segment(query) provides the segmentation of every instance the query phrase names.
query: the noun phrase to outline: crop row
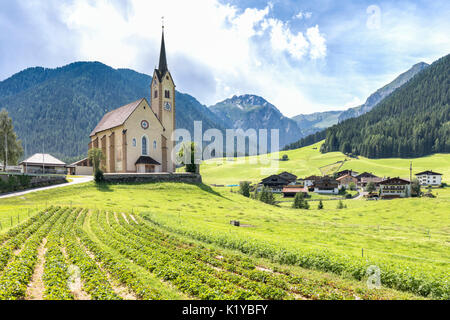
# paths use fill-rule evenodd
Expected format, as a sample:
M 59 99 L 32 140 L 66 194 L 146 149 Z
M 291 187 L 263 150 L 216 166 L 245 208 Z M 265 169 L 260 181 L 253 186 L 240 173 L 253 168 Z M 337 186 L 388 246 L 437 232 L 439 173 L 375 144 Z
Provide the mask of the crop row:
M 113 290 L 105 274 L 89 256 L 81 246 L 76 237 L 75 229 L 82 228 L 87 211 L 88 210 L 83 210 L 78 218 L 79 212 L 73 213 L 69 217 L 64 230 L 64 242 L 70 262 L 80 268 L 81 279 L 83 280 L 83 289 L 95 300 L 119 300 L 121 299 Z
M 170 282 L 181 291 L 189 295 L 198 297 L 202 299 L 237 299 L 260 298 L 249 291 L 219 280 L 212 275 L 214 270 L 211 268 L 208 270 L 202 270 L 201 266 L 191 263 L 189 264 L 179 260 L 173 251 L 171 256 L 153 247 L 150 243 L 129 234 L 123 234 L 119 232 L 123 230 L 121 226 L 115 222 L 114 218 L 110 217 L 107 223 L 105 214 L 101 214 L 98 221 L 109 237 L 108 245 L 119 251 L 123 255 L 137 264 L 154 273 L 157 277 Z
M 12 300 L 21 299 L 25 297 L 27 286 L 33 273 L 37 258 L 37 250 L 42 241 L 54 224 L 61 216 L 61 210 L 55 209 L 57 210 L 51 212 L 51 217 L 42 225 L 26 240 L 20 253 L 13 258 L 11 262 L 7 265 L 0 277 L 0 300 Z
M 448 281 L 448 275 L 420 272 L 416 272 L 408 268 L 393 264 L 388 261 L 374 263 L 367 260 L 357 259 L 347 256 L 333 254 L 327 250 L 313 251 L 306 249 L 287 250 L 281 247 L 267 243 L 242 239 L 212 232 L 206 233 L 184 227 L 175 227 L 159 221 L 152 216 L 148 215 L 144 215 L 146 221 L 167 231 L 185 236 L 199 241 L 216 245 L 225 248 L 239 251 L 245 254 L 259 258 L 266 258 L 274 262 L 284 265 L 296 265 L 304 268 L 349 275 L 358 280 L 362 280 L 366 275 L 367 270 L 370 265 L 376 264 L 381 270 L 380 277 L 383 285 L 394 289 L 411 292 L 419 295 L 441 299 L 450 299 L 450 285 Z
M 340 287 L 330 281 L 305 279 L 292 274 L 289 271 L 275 272 L 279 270 L 258 270 L 251 259 L 241 255 L 223 254 L 217 250 L 209 249 L 199 245 L 189 245 L 189 253 L 196 259 L 209 264 L 216 268 L 240 275 L 250 280 L 262 282 L 281 289 L 290 291 L 307 298 L 316 299 L 354 299 L 356 295 L 365 298 L 376 298 L 378 297 L 368 290 L 359 290 L 355 292 L 347 287 Z M 170 236 L 146 222 L 138 216 L 134 217 L 140 224 L 132 227 L 128 227 L 130 231 L 135 231 L 139 229 L 161 240 L 160 245 L 172 247 L 174 249 L 183 250 L 183 241 L 174 236 Z M 124 224 L 125 228 L 128 225 Z
M 30 218 L 24 223 L 11 229 L 10 231 L 3 235 L 4 242 L 0 248 L 0 272 L 4 268 L 10 259 L 13 255 L 14 251 L 20 248 L 27 239 L 51 216 L 54 211 L 55 213 L 56 208 L 49 208 L 48 211 L 43 212 Z
M 138 275 L 130 269 L 124 261 L 124 258 L 119 254 L 113 254 L 107 251 L 91 239 L 86 232 L 81 228 L 77 228 L 76 231 L 78 237 L 90 252 L 94 254 L 96 261 L 116 279 L 122 284 L 128 287 L 131 291 L 135 293 L 138 298 L 145 300 L 156 300 L 161 299 L 161 293 L 155 289 L 143 283 Z M 97 238 L 101 241 L 108 243 L 108 237 L 99 225 L 90 221 L 91 227 Z M 96 219 L 96 214 L 92 214 L 88 217 L 91 219 Z
M 63 218 L 56 222 L 47 237 L 44 271 L 42 279 L 45 286 L 44 295 L 44 299 L 49 300 L 71 300 L 74 298 L 68 286 L 69 272 L 66 260 L 61 250 L 61 239 L 63 227 L 68 217 L 75 209 L 70 210 L 66 209 L 63 214 Z
M 212 288 L 208 292 L 215 291 L 229 296 L 233 299 L 285 299 L 293 298 L 288 292 L 267 284 L 247 279 L 233 273 L 228 273 L 223 270 L 219 270 L 206 263 L 202 263 L 192 256 L 192 251 L 189 245 L 177 246 L 170 248 L 164 245 L 168 239 L 161 241 L 156 234 L 149 233 L 148 230 L 139 230 L 139 225 L 129 225 L 120 214 L 118 218 L 120 224 L 111 218 L 110 222 L 116 237 L 120 237 L 129 244 L 134 243 L 138 246 L 144 249 L 145 254 L 151 258 L 151 267 L 156 274 L 164 279 L 170 281 L 181 290 L 188 290 L 186 293 L 196 296 L 203 294 L 200 298 L 210 299 L 219 298 L 214 292 L 211 297 L 205 297 L 203 292 L 196 290 L 196 285 L 206 285 Z M 190 276 L 189 281 L 184 277 Z
M 187 245 L 184 241 L 177 237 L 168 234 L 143 221 L 138 215 L 132 219 L 127 219 L 131 222 L 137 220 L 139 224 L 131 226 L 121 219 L 121 225 L 133 233 L 154 240 L 158 239 L 158 245 L 167 247 L 173 250 L 182 251 L 191 256 L 197 261 L 201 261 L 221 270 L 230 272 L 231 274 L 222 272 L 218 275 L 222 279 L 226 278 L 230 281 L 242 282 L 242 277 L 247 278 L 243 281 L 254 281 L 261 282 L 280 289 L 290 291 L 304 297 L 315 299 L 355 299 L 355 295 L 365 298 L 377 298 L 377 296 L 368 290 L 358 290 L 358 292 L 351 290 L 346 286 L 340 286 L 330 281 L 305 279 L 291 274 L 284 269 L 283 273 L 269 270 L 258 270 L 250 258 L 244 257 L 241 255 L 223 254 L 219 251 L 192 244 Z M 242 276 L 241 278 L 235 276 L 237 275 Z

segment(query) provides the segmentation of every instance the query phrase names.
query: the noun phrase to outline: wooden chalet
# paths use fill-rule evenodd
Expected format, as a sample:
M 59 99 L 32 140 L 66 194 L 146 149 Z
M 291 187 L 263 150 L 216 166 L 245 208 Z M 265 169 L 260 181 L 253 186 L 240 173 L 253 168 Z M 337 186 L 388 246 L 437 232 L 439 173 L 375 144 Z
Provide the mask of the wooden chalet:
M 382 199 L 386 199 L 403 198 L 411 196 L 411 186 L 410 181 L 402 179 L 398 177 L 390 178 L 386 179 L 379 183 L 380 189 L 380 195 Z
M 358 174 L 358 172 L 356 172 L 350 169 L 351 170 L 346 170 L 340 171 L 334 174 L 336 175 L 333 175 L 337 178 L 347 175 L 353 176 L 357 176 Z
M 271 192 L 280 193 L 281 193 L 284 186 L 288 185 L 290 182 L 287 180 L 278 175 L 272 175 L 260 181 L 262 186 L 268 187 L 273 191 Z
M 344 186 L 347 190 L 349 188 L 351 183 L 354 183 L 356 188 L 356 184 L 358 183 L 358 179 L 355 177 L 348 174 L 345 175 L 340 177 L 335 180 L 338 181 L 339 185 L 339 188 L 343 188 Z
M 323 177 L 314 184 L 314 192 L 318 193 L 331 194 L 338 194 L 339 192 L 339 182 L 336 180 L 328 176 L 324 176 L 326 177 Z
M 297 178 L 297 176 L 288 172 L 283 172 L 277 175 L 284 179 L 288 181 L 290 183 L 296 182 Z

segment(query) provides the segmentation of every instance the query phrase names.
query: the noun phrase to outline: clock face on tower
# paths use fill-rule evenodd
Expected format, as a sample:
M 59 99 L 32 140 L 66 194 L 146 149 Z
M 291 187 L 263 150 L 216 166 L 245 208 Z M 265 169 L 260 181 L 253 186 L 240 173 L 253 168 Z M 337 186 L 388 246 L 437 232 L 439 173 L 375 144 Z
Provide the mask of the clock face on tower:
M 167 102 L 165 102 L 164 106 L 165 110 L 170 111 L 171 111 L 172 105 L 171 107 L 171 103 Z

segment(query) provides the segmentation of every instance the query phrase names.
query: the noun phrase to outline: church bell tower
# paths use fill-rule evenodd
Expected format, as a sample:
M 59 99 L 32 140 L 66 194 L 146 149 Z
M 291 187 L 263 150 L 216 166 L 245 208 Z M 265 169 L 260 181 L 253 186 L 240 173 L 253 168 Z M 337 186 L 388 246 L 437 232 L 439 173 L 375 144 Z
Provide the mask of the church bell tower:
M 154 70 L 151 88 L 151 108 L 161 122 L 164 128 L 162 135 L 162 172 L 175 172 L 175 168 L 174 159 L 172 159 L 172 154 L 175 142 L 172 139 L 172 134 L 176 127 L 175 118 L 176 111 L 175 98 L 175 89 L 176 87 L 167 65 L 164 34 L 164 24 L 162 27 L 162 35 L 159 62 L 158 68 Z

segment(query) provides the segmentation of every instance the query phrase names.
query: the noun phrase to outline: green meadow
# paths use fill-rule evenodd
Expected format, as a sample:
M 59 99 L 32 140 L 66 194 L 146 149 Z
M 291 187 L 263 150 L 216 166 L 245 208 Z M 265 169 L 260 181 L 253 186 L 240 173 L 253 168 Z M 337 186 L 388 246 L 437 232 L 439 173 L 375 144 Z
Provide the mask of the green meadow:
M 244 157 L 235 159 L 212 159 L 204 162 L 201 167 L 201 172 L 204 182 L 210 184 L 237 184 L 241 181 L 245 180 L 254 182 L 258 182 L 263 178 L 271 174 L 275 174 L 284 171 L 290 172 L 300 177 L 305 177 L 313 174 L 317 175 L 321 174 L 320 167 L 331 171 L 339 167 L 336 163 L 340 161 L 345 161 L 340 170 L 351 169 L 360 173 L 365 171 L 370 172 L 381 177 L 392 177 L 397 176 L 409 178 L 410 174 L 410 163 L 412 160 L 413 166 L 413 174 L 422 171 L 431 170 L 444 174 L 443 181 L 450 181 L 450 154 L 436 154 L 425 157 L 409 159 L 400 159 L 396 158 L 388 159 L 368 159 L 363 157 L 353 158 L 348 157 L 339 152 L 335 152 L 323 154 L 319 152 L 322 142 L 296 150 L 282 151 L 277 155 L 273 153 L 272 158 L 265 156 Z M 278 161 L 285 154 L 289 157 L 289 161 Z
M 364 280 L 367 267 L 374 265 L 381 269 L 382 283 L 392 288 L 427 296 L 431 294 L 436 297 L 448 297 L 448 276 L 450 268 L 450 256 L 448 248 L 450 231 L 449 209 L 450 203 L 450 188 L 435 189 L 436 199 L 403 199 L 388 201 L 345 200 L 346 209 L 336 210 L 337 201 L 324 201 L 324 210 L 317 210 L 317 202 L 310 202 L 311 210 L 298 210 L 285 206 L 271 206 L 242 196 L 225 188 L 211 188 L 205 185 L 195 185 L 175 183 L 166 183 L 123 185 L 106 185 L 96 186 L 93 182 L 28 194 L 24 196 L 0 200 L 0 213 L 2 217 L 14 216 L 18 211 L 25 215 L 30 210 L 35 211 L 51 205 L 136 214 L 165 231 L 226 250 L 238 251 L 256 259 L 265 259 L 277 264 L 327 272 L 338 275 L 343 279 Z M 229 220 L 240 220 L 242 227 L 232 227 Z

